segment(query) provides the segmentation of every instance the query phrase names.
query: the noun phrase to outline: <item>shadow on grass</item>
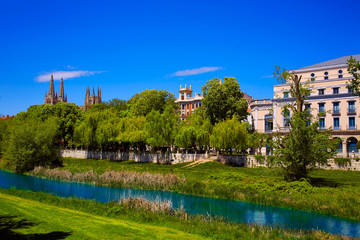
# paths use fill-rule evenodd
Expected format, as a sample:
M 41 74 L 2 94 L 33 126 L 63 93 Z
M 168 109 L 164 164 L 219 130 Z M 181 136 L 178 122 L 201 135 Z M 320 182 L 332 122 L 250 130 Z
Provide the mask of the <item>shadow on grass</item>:
M 24 234 L 16 232 L 13 230 L 20 229 L 29 228 L 37 225 L 36 223 L 23 219 L 18 219 L 18 218 L 14 216 L 4 215 L 0 215 L 0 233 L 1 239 L 16 239 L 23 240 L 21 239 L 33 240 L 38 239 L 42 240 L 49 239 L 64 239 L 67 237 L 71 235 L 72 234 L 68 232 L 56 231 L 48 233 L 28 234 Z
M 317 187 L 329 187 L 336 188 L 340 186 L 341 184 L 332 180 L 327 179 L 323 178 L 315 178 L 309 177 L 309 181 L 312 186 Z

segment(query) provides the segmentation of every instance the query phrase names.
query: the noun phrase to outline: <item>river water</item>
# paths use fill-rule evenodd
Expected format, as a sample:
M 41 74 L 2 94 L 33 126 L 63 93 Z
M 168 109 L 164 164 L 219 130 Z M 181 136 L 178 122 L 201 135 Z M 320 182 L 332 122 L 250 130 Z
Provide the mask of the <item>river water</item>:
M 9 188 L 14 187 L 20 189 L 51 193 L 61 197 L 76 197 L 94 200 L 102 202 L 117 201 L 122 198 L 135 197 L 141 197 L 151 201 L 171 201 L 173 208 L 179 208 L 181 205 L 188 213 L 195 214 L 209 214 L 223 217 L 233 222 L 252 223 L 276 227 L 300 229 L 316 229 L 331 233 L 355 237 L 360 237 L 360 222 L 311 212 L 268 206 L 252 203 L 203 197 L 159 191 L 133 189 L 129 188 L 120 188 L 90 185 L 89 184 L 73 183 L 50 180 L 29 176 L 16 174 L 0 170 L 0 187 L 5 188 Z

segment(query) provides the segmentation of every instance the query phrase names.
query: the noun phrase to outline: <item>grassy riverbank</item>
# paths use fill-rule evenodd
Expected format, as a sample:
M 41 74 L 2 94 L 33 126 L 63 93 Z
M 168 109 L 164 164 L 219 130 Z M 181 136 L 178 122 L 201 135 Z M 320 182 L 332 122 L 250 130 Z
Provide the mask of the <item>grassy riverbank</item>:
M 163 190 L 206 196 L 230 199 L 243 200 L 270 205 L 280 206 L 314 211 L 337 216 L 345 217 L 351 219 L 360 220 L 360 172 L 342 171 L 333 171 L 317 170 L 312 172 L 310 181 L 287 182 L 283 180 L 283 177 L 279 169 L 255 168 L 243 168 L 224 165 L 217 162 L 210 162 L 194 166 L 188 167 L 189 163 L 170 165 L 161 165 L 150 163 L 136 163 L 132 161 L 118 162 L 113 162 L 106 160 L 76 159 L 64 158 L 64 167 L 58 169 L 67 170 L 73 173 L 81 173 L 92 171 L 97 175 L 112 171 L 123 172 L 131 171 L 140 173 L 155 174 L 159 173 L 164 175 L 169 174 L 178 176 L 179 179 L 185 179 L 184 184 L 169 184 L 162 187 Z M 153 186 L 145 185 L 137 185 L 138 188 L 155 189 Z
M 12 189 L 8 190 L 0 189 L 0 235 L 8 239 L 125 239 L 342 239 L 336 236 L 317 231 L 310 231 L 284 230 L 244 224 L 232 224 L 202 216 L 195 217 L 191 216 L 186 218 L 176 215 L 164 213 L 155 213 L 145 209 L 130 208 L 123 204 L 111 202 L 106 204 L 73 198 L 66 199 L 47 194 Z

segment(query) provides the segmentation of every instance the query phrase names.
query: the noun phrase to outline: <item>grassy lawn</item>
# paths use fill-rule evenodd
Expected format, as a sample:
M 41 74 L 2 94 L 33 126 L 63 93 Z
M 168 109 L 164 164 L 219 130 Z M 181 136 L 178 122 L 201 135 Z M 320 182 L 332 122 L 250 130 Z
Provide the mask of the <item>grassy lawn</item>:
M 113 202 L 107 204 L 73 198 L 61 198 L 49 194 L 12 189 L 0 189 L 0 235 L 2 239 L 129 239 L 342 239 L 341 237 L 317 231 L 284 230 L 275 228 L 260 227 L 255 225 L 225 223 L 221 220 L 198 216 L 184 219 L 170 214 L 149 212 L 143 209 L 130 209 Z
M 185 233 L 181 231 L 161 226 L 154 226 L 147 224 L 142 224 L 130 221 L 110 218 L 91 214 L 61 207 L 53 206 L 26 199 L 4 194 L 0 194 L 0 227 L 1 237 L 5 239 L 62 239 L 66 237 L 68 239 L 180 239 L 206 239 L 194 234 Z
M 73 173 L 80 172 L 84 172 L 92 170 L 99 174 L 109 171 L 129 171 L 159 173 L 172 173 L 186 178 L 186 184 L 172 189 L 165 189 L 171 191 L 220 198 L 250 201 L 269 205 L 273 205 L 314 211 L 353 219 L 360 220 L 360 172 L 347 171 L 314 170 L 310 175 L 311 179 L 307 181 L 290 182 L 284 181 L 280 170 L 274 168 L 270 169 L 266 168 L 245 168 L 223 165 L 217 162 L 209 162 L 192 167 L 187 167 L 188 163 L 172 165 L 161 165 L 150 163 L 137 163 L 132 161 L 116 162 L 105 160 L 79 159 L 64 158 L 64 166 L 60 169 L 66 169 Z

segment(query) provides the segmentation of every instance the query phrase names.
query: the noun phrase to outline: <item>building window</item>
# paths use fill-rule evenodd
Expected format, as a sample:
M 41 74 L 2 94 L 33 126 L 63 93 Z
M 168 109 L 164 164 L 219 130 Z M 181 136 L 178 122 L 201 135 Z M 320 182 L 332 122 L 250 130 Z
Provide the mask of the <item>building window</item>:
M 340 123 L 339 118 L 334 118 L 333 121 L 333 129 L 335 130 L 339 130 L 340 128 Z
M 326 76 L 325 75 L 324 80 L 328 80 L 328 76 Z
M 193 102 L 192 107 L 194 110 L 194 104 Z
M 324 89 L 319 89 L 318 91 L 318 95 L 324 95 L 324 91 L 325 93 Z
M 339 70 L 338 73 L 339 73 L 338 78 L 343 78 L 343 74 L 342 76 L 343 71 L 341 70 Z
M 333 88 L 333 94 L 339 94 L 339 88 Z
M 290 125 L 290 111 L 288 110 L 284 110 L 283 114 L 284 122 L 284 127 L 289 127 Z
M 283 94 L 284 96 L 282 97 L 287 98 L 289 97 L 289 92 L 285 92 Z
M 348 144 L 348 153 L 352 153 L 353 152 L 357 153 L 358 151 L 356 144 L 357 143 L 357 139 L 353 137 L 351 137 L 351 138 L 347 140 Z
M 319 113 L 325 112 L 325 103 L 319 103 Z
M 348 88 L 348 93 L 354 93 L 353 88 Z
M 349 130 L 355 130 L 356 129 L 355 122 L 355 117 L 349 117 Z
M 348 113 L 355 113 L 356 109 L 355 111 L 355 101 L 349 101 L 348 104 Z
M 185 109 L 185 104 L 182 104 L 182 109 Z
M 305 104 L 304 107 L 305 105 L 305 110 L 309 110 L 307 111 L 311 112 L 311 104 Z
M 201 107 L 201 103 L 199 103 L 199 107 Z
M 325 118 L 320 118 L 319 121 L 319 128 L 321 129 L 325 129 Z
M 338 153 L 342 153 L 343 151 L 343 144 L 341 140 L 340 141 L 340 142 L 338 146 L 337 151 Z
M 333 105 L 333 113 L 340 113 L 340 107 L 339 102 L 334 102 Z
M 315 73 L 312 73 L 311 76 L 311 81 L 315 81 Z
M 326 72 L 328 71 L 324 72 L 325 77 L 324 75 L 324 80 L 328 80 L 328 72 Z
M 265 118 L 265 130 L 266 132 L 274 130 L 273 129 L 273 116 L 271 115 L 266 115 Z
M 326 76 L 328 76 L 328 72 L 327 71 L 323 74 Z

